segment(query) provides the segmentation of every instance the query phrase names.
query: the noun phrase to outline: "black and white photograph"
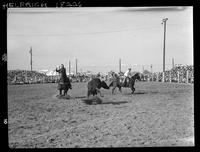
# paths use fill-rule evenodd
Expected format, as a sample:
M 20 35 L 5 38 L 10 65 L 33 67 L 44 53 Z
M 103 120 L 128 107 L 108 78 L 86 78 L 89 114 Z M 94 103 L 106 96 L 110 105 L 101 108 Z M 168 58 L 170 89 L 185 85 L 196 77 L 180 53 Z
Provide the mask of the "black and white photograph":
M 8 148 L 79 148 L 146 147 L 195 147 L 194 118 L 194 89 L 193 44 L 193 6 L 151 6 L 147 7 L 79 7 L 7 8 L 7 95 L 8 117 Z

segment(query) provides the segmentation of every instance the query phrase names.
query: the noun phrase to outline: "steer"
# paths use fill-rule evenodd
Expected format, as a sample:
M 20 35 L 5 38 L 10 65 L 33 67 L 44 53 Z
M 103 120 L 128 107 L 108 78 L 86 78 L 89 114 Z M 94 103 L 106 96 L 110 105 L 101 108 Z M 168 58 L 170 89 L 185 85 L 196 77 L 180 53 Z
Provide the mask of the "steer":
M 96 93 L 99 93 L 101 97 L 100 87 L 101 89 L 101 87 L 105 89 L 109 89 L 109 88 L 105 81 L 102 81 L 98 78 L 93 78 L 92 80 L 88 82 L 88 88 L 87 97 L 88 99 L 91 94 L 93 95 L 93 96 L 98 94 Z

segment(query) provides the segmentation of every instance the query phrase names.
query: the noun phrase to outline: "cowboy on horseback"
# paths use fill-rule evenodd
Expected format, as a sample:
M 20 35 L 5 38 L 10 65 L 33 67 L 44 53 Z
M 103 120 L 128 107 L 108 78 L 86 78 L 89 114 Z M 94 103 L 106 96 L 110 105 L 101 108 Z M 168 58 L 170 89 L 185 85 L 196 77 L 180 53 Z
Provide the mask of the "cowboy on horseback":
M 123 87 L 127 87 L 131 88 L 132 92 L 132 94 L 133 94 L 135 90 L 134 86 L 135 82 L 135 80 L 142 80 L 140 79 L 140 75 L 141 74 L 137 73 L 136 74 L 132 76 L 131 69 L 130 67 L 128 70 L 128 71 L 125 72 L 125 74 L 123 74 L 124 78 L 122 82 L 121 79 L 122 81 L 121 77 L 122 73 L 120 71 L 119 75 L 113 72 L 111 72 L 111 79 L 112 81 L 110 83 L 109 88 L 112 87 L 112 94 L 114 94 L 114 91 L 116 87 L 118 87 L 120 92 L 122 92 L 121 88 Z M 128 80 L 130 81 L 127 81 Z
M 68 85 L 71 90 L 71 85 L 69 79 L 66 74 L 66 70 L 63 64 L 61 64 L 61 68 L 57 69 L 56 67 L 56 72 L 60 73 L 60 79 L 58 85 L 58 90 L 60 90 L 60 95 L 62 95 L 62 90 L 64 90 L 64 94 L 68 93 L 66 92 L 68 89 Z
M 129 69 L 124 73 L 124 76 L 123 83 L 125 87 L 127 85 L 127 81 L 130 80 L 131 76 L 131 68 L 127 68 Z
M 66 74 L 66 70 L 63 64 L 61 64 L 61 68 L 59 69 L 56 68 L 56 72 L 60 73 L 60 78 L 59 82 L 60 84 L 64 84 L 64 83 L 66 80 L 67 75 Z

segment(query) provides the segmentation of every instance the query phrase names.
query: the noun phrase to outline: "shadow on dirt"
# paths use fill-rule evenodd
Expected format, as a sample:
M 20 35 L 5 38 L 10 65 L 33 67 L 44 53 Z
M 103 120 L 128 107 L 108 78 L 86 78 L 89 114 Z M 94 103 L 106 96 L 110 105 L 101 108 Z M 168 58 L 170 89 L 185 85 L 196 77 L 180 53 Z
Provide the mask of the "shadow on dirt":
M 68 95 L 56 95 L 56 98 L 61 99 L 69 99 L 72 98 Z
M 134 92 L 133 94 L 131 93 L 125 93 L 122 95 L 138 95 L 151 94 L 160 93 L 157 91 L 151 91 L 147 92 L 144 91 L 140 92 Z
M 161 92 L 155 91 L 149 91 L 148 94 L 154 94 L 159 93 Z
M 147 94 L 147 92 L 134 92 L 133 94 L 131 93 L 125 93 L 122 95 L 134 95 Z
M 101 104 L 102 103 L 102 99 L 100 99 L 100 98 L 96 96 L 97 97 L 90 97 L 89 99 L 85 98 L 87 99 L 82 99 L 82 101 L 83 101 L 87 104 L 92 104 L 96 103 L 97 104 Z
M 87 97 L 85 96 L 81 96 L 77 97 L 73 97 L 76 99 L 83 99 Z
M 100 104 L 109 104 L 118 105 L 126 103 L 129 103 L 127 101 L 123 101 L 115 102 L 110 101 L 108 102 L 104 102 Z
M 85 102 L 85 103 L 90 105 L 91 104 L 110 104 L 117 105 L 121 104 L 128 103 L 127 101 L 120 101 L 116 102 L 110 101 L 103 102 L 103 100 L 101 98 L 97 97 L 92 97 L 94 98 L 87 99 L 83 99 L 81 100 Z
M 136 92 L 133 94 L 147 94 L 147 92 Z

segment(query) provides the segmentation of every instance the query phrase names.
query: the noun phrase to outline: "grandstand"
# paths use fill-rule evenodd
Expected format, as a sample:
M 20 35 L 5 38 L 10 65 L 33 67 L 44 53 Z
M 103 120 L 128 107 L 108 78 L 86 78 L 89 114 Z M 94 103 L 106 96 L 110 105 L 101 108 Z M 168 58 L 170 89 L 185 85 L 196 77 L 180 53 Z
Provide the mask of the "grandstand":
M 43 83 L 50 82 L 50 77 L 43 73 L 38 72 L 36 71 L 20 70 L 8 70 L 7 75 L 7 83 L 10 84 L 28 84 L 39 83 Z
M 170 82 L 187 83 L 193 83 L 194 81 L 194 70 L 193 65 L 178 65 L 176 66 L 170 70 L 165 71 L 164 76 L 164 82 Z M 163 80 L 163 72 L 158 72 L 156 73 L 143 74 L 142 76 L 142 80 L 145 81 L 155 81 L 162 82 Z

